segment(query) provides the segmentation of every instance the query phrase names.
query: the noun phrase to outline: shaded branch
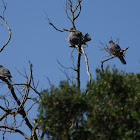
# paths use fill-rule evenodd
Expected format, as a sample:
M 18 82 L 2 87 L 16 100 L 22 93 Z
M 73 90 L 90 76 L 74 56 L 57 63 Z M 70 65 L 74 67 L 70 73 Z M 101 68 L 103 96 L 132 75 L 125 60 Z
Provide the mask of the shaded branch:
M 5 112 L 5 113 L 1 115 L 0 120 L 1 121 L 10 113 Z
M 101 62 L 101 68 L 104 73 L 103 64 L 103 63 L 107 61 L 116 57 L 117 56 L 113 56 L 109 58 L 102 61 Z
M 81 43 L 78 48 L 77 62 L 77 78 L 76 76 L 77 82 L 77 88 L 81 89 L 80 88 L 80 67 L 81 53 Z
M 24 136 L 24 138 L 29 140 L 29 138 L 25 133 L 18 129 L 12 128 L 14 127 L 4 126 L 0 126 L 0 130 L 2 131 L 11 132 L 17 132 Z
M 11 109 L 7 108 L 7 109 L 1 106 L 0 105 L 0 109 L 2 109 L 5 113 L 1 115 L 0 120 L 1 121 L 7 116 L 10 114 L 13 115 L 15 114 L 15 112 L 11 112 L 15 109 Z

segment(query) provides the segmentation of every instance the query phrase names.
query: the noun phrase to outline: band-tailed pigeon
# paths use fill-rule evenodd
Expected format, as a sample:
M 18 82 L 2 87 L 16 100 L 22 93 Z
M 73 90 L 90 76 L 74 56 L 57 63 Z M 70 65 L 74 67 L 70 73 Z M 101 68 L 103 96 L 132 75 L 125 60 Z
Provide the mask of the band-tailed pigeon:
M 87 42 L 91 40 L 91 38 L 88 33 L 84 36 L 83 36 L 81 32 L 76 30 L 72 28 L 69 30 L 69 35 L 68 40 L 70 44 L 70 47 L 75 47 L 75 45 L 81 45 L 79 44 L 83 45 L 82 44 L 86 45 L 86 41 Z
M 70 44 L 70 47 L 75 47 L 75 45 L 79 45 L 80 43 L 80 37 L 82 36 L 80 32 L 76 31 L 72 28 L 69 30 L 69 35 L 68 40 Z
M 116 45 L 111 39 L 109 42 L 110 43 L 109 48 L 110 53 L 119 58 L 123 64 L 126 64 L 126 62 L 123 56 L 123 52 L 122 52 L 120 47 L 117 43 Z
M 0 67 L 0 76 L 6 78 L 8 78 L 10 82 L 12 82 L 11 79 L 12 77 L 10 71 L 2 66 L 1 64 Z

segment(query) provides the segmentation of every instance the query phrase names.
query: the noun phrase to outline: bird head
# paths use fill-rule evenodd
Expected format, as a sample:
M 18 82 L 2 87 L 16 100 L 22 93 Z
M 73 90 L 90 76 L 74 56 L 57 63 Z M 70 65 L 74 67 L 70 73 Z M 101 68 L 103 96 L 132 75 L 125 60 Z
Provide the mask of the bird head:
M 76 30 L 74 28 L 70 28 L 69 32 L 75 32 Z
M 109 42 L 110 43 L 114 43 L 111 39 Z

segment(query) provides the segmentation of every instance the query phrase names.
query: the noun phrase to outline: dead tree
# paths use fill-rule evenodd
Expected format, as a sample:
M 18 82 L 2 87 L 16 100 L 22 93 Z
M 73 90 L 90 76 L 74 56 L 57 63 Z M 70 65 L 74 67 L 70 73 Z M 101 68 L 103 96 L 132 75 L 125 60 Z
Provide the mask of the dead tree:
M 5 78 L 0 76 L 1 84 L 1 85 L 4 89 L 6 92 L 5 85 L 7 85 L 7 92 L 8 93 L 0 94 L 0 103 L 1 101 L 0 110 L 0 131 L 4 132 L 3 133 L 2 137 L 5 138 L 5 134 L 8 132 L 18 133 L 22 135 L 25 139 L 32 140 L 38 140 L 40 136 L 38 132 L 37 134 L 38 127 L 37 129 L 38 124 L 33 122 L 35 120 L 30 120 L 28 115 L 31 110 L 36 103 L 40 100 L 40 94 L 37 89 L 38 83 L 35 85 L 34 81 L 33 74 L 32 64 L 30 64 L 30 75 L 28 75 L 26 71 L 24 75 L 22 74 L 26 80 L 25 83 L 16 83 L 12 82 L 12 83 Z M 30 129 L 30 134 L 26 134 L 26 130 L 24 133 L 22 129 L 23 125 L 26 129 L 26 127 Z M 17 118 L 21 118 L 20 121 Z M 28 108 L 26 107 L 27 105 L 28 107 Z
M 65 12 L 67 16 L 67 17 L 70 21 L 72 25 L 72 28 L 76 31 L 77 31 L 76 28 L 75 21 L 75 19 L 76 21 L 79 16 L 81 12 L 82 6 L 81 7 L 82 0 L 66 0 Z M 85 61 L 87 69 L 87 73 L 89 77 L 89 82 L 91 82 L 91 75 L 89 71 L 89 69 L 88 60 L 85 52 L 83 46 L 82 48 L 82 44 L 80 43 L 77 47 L 78 52 L 77 55 L 77 64 L 75 68 L 75 66 L 71 68 L 72 70 L 76 71 L 76 76 L 77 74 L 76 78 L 77 84 L 77 88 L 80 89 L 80 66 L 82 51 L 85 58 Z M 50 25 L 56 30 L 60 32 L 69 31 L 71 30 L 63 28 L 62 30 L 57 28 L 50 20 L 46 12 L 47 17 L 47 21 L 48 20 Z M 63 68 L 67 69 L 68 68 L 64 67 L 59 61 L 59 63 Z M 72 52 L 71 54 L 72 60 L 74 57 L 72 56 Z M 69 77 L 68 74 L 65 75 L 68 77 Z M 81 40 L 80 42 L 82 41 L 80 37 L 80 41 Z M 85 34 L 88 35 L 88 34 L 89 33 Z M 82 34 L 81 31 L 80 33 Z M 69 79 L 71 78 L 67 78 Z
M 35 84 L 33 76 L 33 70 L 31 62 L 30 64 L 30 73 L 29 76 L 25 70 L 24 74 L 19 73 L 25 78 L 25 82 L 21 83 L 15 83 L 10 81 L 5 77 L 1 75 L 0 78 L 0 86 L 1 90 L 0 95 L 0 130 L 1 134 L 0 139 L 5 139 L 7 133 L 18 133 L 22 135 L 25 139 L 32 140 L 37 140 L 41 138 L 41 134 L 38 129 L 38 122 L 33 122 L 33 118 L 29 118 L 29 114 L 31 110 L 37 103 L 40 99 L 40 95 L 37 89 L 39 83 Z M 0 15 L 0 19 L 2 20 L 1 26 L 2 26 L 6 27 L 9 31 L 9 35 L 8 39 L 6 43 L 0 47 L 0 52 L 2 52 L 9 43 L 11 39 L 11 35 L 12 33 L 10 28 L 6 21 L 5 17 L 5 13 L 7 6 L 7 4 L 2 0 L 3 5 L 4 9 L 3 10 L 2 15 Z M 29 129 L 30 131 L 31 132 L 25 131 L 25 133 L 22 128 L 22 127 L 26 128 L 24 130 Z

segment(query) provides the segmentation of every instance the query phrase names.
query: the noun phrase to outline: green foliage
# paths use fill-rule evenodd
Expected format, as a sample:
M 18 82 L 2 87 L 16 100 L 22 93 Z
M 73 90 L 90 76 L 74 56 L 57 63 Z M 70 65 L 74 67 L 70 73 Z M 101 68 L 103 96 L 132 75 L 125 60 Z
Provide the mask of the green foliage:
M 97 139 L 109 139 L 113 140 L 118 139 L 122 140 L 123 139 L 125 140 L 140 139 L 140 108 L 139 110 L 140 102 L 140 78 L 136 75 L 132 73 L 128 73 L 120 72 L 116 69 L 113 69 L 113 73 L 112 71 L 111 73 L 108 68 L 107 68 L 104 74 L 99 70 L 97 70 L 97 77 L 96 81 L 92 81 L 92 85 L 88 85 L 88 93 L 90 100 L 89 99 L 89 104 L 91 107 L 88 113 L 88 124 L 92 133 L 92 138 Z
M 140 108 L 139 110 L 140 102 L 140 74 L 137 74 L 120 72 L 116 69 L 113 69 L 111 72 L 108 67 L 104 73 L 97 69 L 97 76 L 96 80 L 92 80 L 92 83 L 87 85 L 87 94 L 78 90 L 75 85 L 70 85 L 68 81 L 61 81 L 58 88 L 52 86 L 50 90 L 44 90 L 41 94 L 42 99 L 40 103 L 39 109 L 39 113 L 40 127 L 45 134 L 52 137 L 52 139 L 57 140 L 109 140 L 107 139 L 114 140 L 140 140 Z
M 78 91 L 75 85 L 70 86 L 68 82 L 69 81 L 61 81 L 60 84 L 59 88 L 52 86 L 50 90 L 46 90 L 41 93 L 42 97 L 42 100 L 39 107 L 40 111 L 39 120 L 41 120 L 41 129 L 47 134 L 52 135 L 54 139 L 61 140 L 68 140 L 73 139 L 76 137 L 78 137 L 82 139 L 82 135 L 86 135 L 85 128 L 84 123 L 85 125 L 85 119 L 83 116 L 84 114 L 87 110 L 86 96 L 85 96 Z

